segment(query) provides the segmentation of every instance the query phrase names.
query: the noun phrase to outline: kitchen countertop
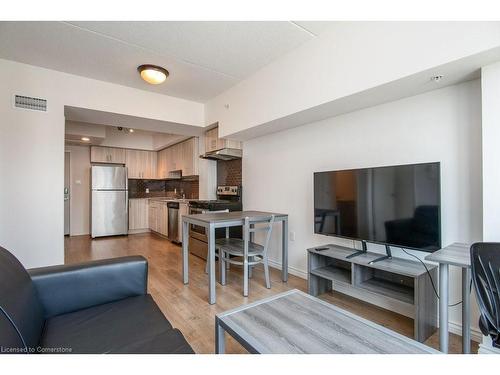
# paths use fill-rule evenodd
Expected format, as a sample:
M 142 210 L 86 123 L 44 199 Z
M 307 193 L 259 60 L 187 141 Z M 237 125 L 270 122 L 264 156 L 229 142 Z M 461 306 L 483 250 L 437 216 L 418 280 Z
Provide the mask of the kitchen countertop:
M 164 202 L 171 202 L 188 203 L 191 201 L 196 201 L 200 199 L 190 199 L 186 198 L 186 199 L 177 198 L 157 197 L 136 197 L 134 198 L 129 198 L 129 200 L 132 199 L 147 199 L 155 201 Z

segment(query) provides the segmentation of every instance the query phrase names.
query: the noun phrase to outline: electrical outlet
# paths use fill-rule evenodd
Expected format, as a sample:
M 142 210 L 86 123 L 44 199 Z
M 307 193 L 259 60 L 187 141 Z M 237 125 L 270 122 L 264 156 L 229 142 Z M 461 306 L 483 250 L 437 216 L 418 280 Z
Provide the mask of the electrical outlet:
M 290 231 L 289 236 L 290 241 L 295 241 L 296 236 L 295 233 L 296 232 L 291 232 Z
M 149 188 L 146 188 L 145 191 L 146 194 L 149 194 Z

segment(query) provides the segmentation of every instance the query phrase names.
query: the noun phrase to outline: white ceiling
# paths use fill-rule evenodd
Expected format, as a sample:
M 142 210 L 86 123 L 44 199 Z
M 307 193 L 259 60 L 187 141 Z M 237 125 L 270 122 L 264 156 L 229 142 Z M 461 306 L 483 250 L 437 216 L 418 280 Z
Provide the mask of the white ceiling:
M 154 21 L 149 22 L 137 21 L 94 21 L 88 22 L 0 22 L 0 58 L 12 60 L 78 75 L 201 102 L 205 102 L 229 88 L 271 62 L 328 29 L 334 23 L 327 21 L 246 21 L 242 22 Z M 169 70 L 170 76 L 164 84 L 155 86 L 144 83 L 136 70 L 137 66 L 148 63 L 159 65 Z

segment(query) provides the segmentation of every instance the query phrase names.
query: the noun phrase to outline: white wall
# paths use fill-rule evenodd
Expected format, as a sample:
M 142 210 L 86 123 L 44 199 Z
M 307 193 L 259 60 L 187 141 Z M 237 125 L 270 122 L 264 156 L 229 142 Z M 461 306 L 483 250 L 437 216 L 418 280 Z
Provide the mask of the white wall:
M 500 198 L 500 170 L 499 166 L 500 154 L 500 150 L 498 143 L 500 136 L 500 108 L 499 104 L 500 92 L 500 62 L 482 68 L 481 84 L 482 94 L 482 168 L 483 182 L 482 186 L 483 202 L 483 241 L 500 242 Z M 492 348 L 492 341 L 490 337 L 485 337 L 481 346 L 480 351 L 486 351 Z
M 499 166 L 500 156 L 499 139 L 500 141 L 500 62 L 482 68 L 482 77 L 481 81 L 482 93 L 482 135 L 483 139 L 482 148 L 483 167 L 482 171 L 483 179 L 483 236 L 485 241 L 500 241 L 500 170 Z
M 441 161 L 442 189 L 442 231 L 443 245 L 458 241 L 468 242 L 482 239 L 481 160 L 481 99 L 480 82 L 475 80 L 390 103 L 362 110 L 244 142 L 243 168 L 244 208 L 289 213 L 289 232 L 295 232 L 297 240 L 289 242 L 289 265 L 293 272 L 304 277 L 306 270 L 306 248 L 334 242 L 347 243 L 336 238 L 313 234 L 313 172 L 331 170 L 434 161 Z M 461 300 L 460 271 L 452 267 L 450 303 Z M 280 264 L 280 234 L 278 229 L 274 234 L 271 260 Z M 461 322 L 460 306 L 450 309 L 451 328 Z M 472 324 L 477 325 L 477 310 L 473 311 Z M 399 251 L 394 251 L 394 256 L 405 256 Z M 371 250 L 383 250 L 372 245 Z M 421 257 L 427 254 L 417 252 Z
M 89 234 L 90 220 L 90 147 L 86 146 L 67 145 L 65 149 L 70 152 L 70 236 Z
M 404 78 L 431 68 L 500 46 L 500 22 L 338 22 L 331 29 L 271 63 L 238 84 L 208 102 L 206 108 L 206 125 L 219 122 L 220 135 L 226 136 L 334 101 Z M 424 78 L 427 84 L 430 74 Z
M 0 59 L 0 219 L 0 245 L 12 251 L 26 267 L 50 265 L 64 262 L 63 233 L 64 138 L 64 105 L 72 106 L 184 124 L 199 126 L 203 125 L 204 115 L 203 104 L 58 72 Z M 12 103 L 14 93 L 48 99 L 48 112 L 44 113 L 14 109 Z

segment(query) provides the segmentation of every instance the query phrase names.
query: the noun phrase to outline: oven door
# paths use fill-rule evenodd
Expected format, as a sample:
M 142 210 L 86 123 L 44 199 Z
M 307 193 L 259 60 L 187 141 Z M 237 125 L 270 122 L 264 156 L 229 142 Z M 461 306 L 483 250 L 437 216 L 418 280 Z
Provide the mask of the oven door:
M 208 241 L 206 233 L 204 227 L 193 224 L 190 225 L 189 233 L 190 237 L 192 237 L 204 242 Z M 199 208 L 190 207 L 189 213 L 192 214 L 200 214 L 206 212 L 206 210 Z

